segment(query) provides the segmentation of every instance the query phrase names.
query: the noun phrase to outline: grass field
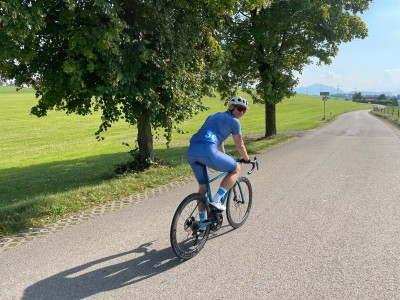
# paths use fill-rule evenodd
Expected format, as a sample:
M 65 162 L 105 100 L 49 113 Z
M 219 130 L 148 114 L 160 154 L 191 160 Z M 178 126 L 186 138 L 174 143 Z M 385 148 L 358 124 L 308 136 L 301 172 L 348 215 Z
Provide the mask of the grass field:
M 101 116 L 97 113 L 89 116 L 66 115 L 64 112 L 52 111 L 44 118 L 38 118 L 29 114 L 30 109 L 36 102 L 34 91 L 25 88 L 17 93 L 13 87 L 0 87 L 0 214 L 0 237 L 43 224 L 90 207 L 124 197 L 169 182 L 173 178 L 179 179 L 192 173 L 185 160 L 185 154 L 190 136 L 198 129 L 208 114 L 212 112 L 225 109 L 223 103 L 215 98 L 205 98 L 204 103 L 211 109 L 180 125 L 187 133 L 174 135 L 169 150 L 165 145 L 165 141 L 161 138 L 155 140 L 156 155 L 171 166 L 152 168 L 140 174 L 117 176 L 114 171 L 116 165 L 129 161 L 128 148 L 122 142 L 135 144 L 136 128 L 122 122 L 114 125 L 109 131 L 104 134 L 105 140 L 100 142 L 95 139 L 94 133 L 98 128 Z M 304 96 L 300 95 L 277 104 L 277 122 L 278 132 L 312 129 L 322 125 L 329 120 L 329 112 L 332 111 L 332 118 L 346 111 L 364 109 L 372 106 L 337 100 L 329 100 L 326 104 L 328 120 L 322 122 L 323 112 L 323 103 L 319 97 Z M 264 109 L 263 105 L 251 105 L 250 109 L 241 121 L 244 135 L 261 135 L 265 132 Z M 275 139 L 259 141 L 251 141 L 247 144 L 250 152 L 254 153 L 289 138 L 279 134 Z M 227 150 L 234 150 L 231 143 Z

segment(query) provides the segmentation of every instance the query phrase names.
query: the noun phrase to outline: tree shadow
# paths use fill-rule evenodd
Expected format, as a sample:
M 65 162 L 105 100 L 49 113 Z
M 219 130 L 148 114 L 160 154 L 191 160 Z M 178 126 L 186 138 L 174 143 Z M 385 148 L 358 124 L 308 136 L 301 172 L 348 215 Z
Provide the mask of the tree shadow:
M 117 254 L 100 259 L 72 268 L 42 280 L 28 287 L 24 292 L 23 299 L 83 299 L 102 292 L 110 291 L 132 285 L 167 271 L 179 265 L 181 261 L 175 257 L 170 247 L 160 250 L 149 250 L 149 247 L 155 242 L 148 242 L 133 250 Z M 143 255 L 130 259 L 129 255 L 138 253 Z M 125 257 L 124 261 L 113 264 L 109 264 L 114 260 L 120 260 Z
M 65 210 L 73 209 L 74 201 L 53 205 L 53 195 L 71 192 L 89 187 L 85 192 L 93 198 L 86 198 L 84 194 L 80 201 L 96 201 L 97 186 L 107 182 L 114 184 L 111 180 L 120 176 L 115 173 L 116 166 L 132 159 L 128 152 L 100 155 L 84 158 L 58 161 L 16 168 L 0 169 L 0 238 L 5 234 L 9 234 L 21 231 L 33 226 L 31 221 L 52 216 L 62 216 Z M 186 151 L 187 147 L 177 147 L 173 149 L 163 149 L 157 150 L 156 154 L 168 163 L 176 165 L 187 161 L 182 158 Z M 76 201 L 80 195 L 77 191 Z
M 115 172 L 116 166 L 132 160 L 132 158 L 127 151 L 117 153 L 100 155 L 77 159 L 57 161 L 23 167 L 0 169 L 0 206 L 11 203 L 16 204 L 19 202 L 41 196 L 51 195 L 68 191 L 87 186 L 93 186 L 117 177 L 119 175 Z M 185 156 L 188 145 L 183 146 L 177 146 L 165 149 L 156 149 L 154 154 L 165 163 L 175 166 L 179 164 L 186 164 L 186 158 Z M 233 144 L 226 144 L 227 151 L 235 153 Z
M 128 152 L 122 152 L 118 153 L 101 155 L 78 159 L 58 161 L 18 168 L 0 169 L 0 187 L 1 193 L 0 198 L 0 203 L 4 202 L 1 197 L 6 197 L 7 201 L 11 201 L 14 203 L 39 196 L 56 194 L 83 187 L 95 185 L 119 176 L 115 172 L 116 166 L 127 162 L 132 159 Z M 179 147 L 173 150 L 167 149 L 157 150 L 156 154 L 168 163 L 171 157 L 181 161 L 187 147 Z
M 27 197 L 35 197 L 39 195 L 53 194 L 66 191 L 84 186 L 96 184 L 113 177 L 112 164 L 114 162 L 123 161 L 129 158 L 126 153 L 117 153 L 113 154 L 107 154 L 79 159 L 58 161 L 16 168 L 0 169 L 0 186 L 3 192 L 7 194 L 7 198 L 15 202 Z M 105 166 L 101 168 L 96 167 L 102 164 Z M 93 170 L 99 170 L 98 172 Z

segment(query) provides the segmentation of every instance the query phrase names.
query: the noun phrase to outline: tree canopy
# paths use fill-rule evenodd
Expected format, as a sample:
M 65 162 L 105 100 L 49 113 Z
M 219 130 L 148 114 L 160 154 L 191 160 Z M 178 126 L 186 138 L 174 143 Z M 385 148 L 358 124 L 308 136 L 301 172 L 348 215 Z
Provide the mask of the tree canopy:
M 264 103 L 266 112 L 266 137 L 276 134 L 275 104 L 282 101 L 284 97 L 294 96 L 294 88 L 298 81 L 294 72 L 301 73 L 304 66 L 310 63 L 315 59 L 320 63 L 330 64 L 333 57 L 338 53 L 339 45 L 343 42 L 349 42 L 355 38 L 365 38 L 367 34 L 367 28 L 358 15 L 367 9 L 371 0 L 334 1 L 328 0 L 278 0 L 257 8 L 252 8 L 242 5 L 237 5 L 237 10 L 225 32 L 226 36 L 224 45 L 225 55 L 225 60 L 223 75 L 218 88 L 226 95 L 234 93 L 239 87 L 251 94 L 255 102 Z
M 254 101 L 266 104 L 266 137 L 276 134 L 275 104 L 294 94 L 293 89 L 297 82 L 294 72 L 302 72 L 303 67 L 315 58 L 320 63 L 329 64 L 338 51 L 338 44 L 367 36 L 367 29 L 358 15 L 367 9 L 371 0 L 330 1 L 325 0 L 129 0 L 10 0 L 0 2 L 0 78 L 16 79 L 16 84 L 30 84 L 35 88 L 38 102 L 30 112 L 37 116 L 45 116 L 48 110 L 57 109 L 84 115 L 101 110 L 102 116 L 98 136 L 115 122 L 122 119 L 138 128 L 138 143 L 141 160 L 154 159 L 153 142 L 153 130 L 164 129 L 166 138 L 170 140 L 173 129 L 183 120 L 204 109 L 201 99 L 217 83 L 224 100 L 240 88 L 251 94 Z
M 164 128 L 169 141 L 173 127 L 203 108 L 201 101 L 202 96 L 208 92 L 213 78 L 212 66 L 221 50 L 215 34 L 220 25 L 220 15 L 229 11 L 233 1 L 209 1 L 207 5 L 201 0 L 115 0 L 43 0 L 31 1 L 12 0 L 0 3 L 0 76 L 16 79 L 17 84 L 25 83 L 34 86 L 39 103 L 30 111 L 35 115 L 44 116 L 51 108 L 84 115 L 100 109 L 103 116 L 98 135 L 120 119 L 138 126 L 138 143 L 142 159 L 154 159 L 152 130 Z

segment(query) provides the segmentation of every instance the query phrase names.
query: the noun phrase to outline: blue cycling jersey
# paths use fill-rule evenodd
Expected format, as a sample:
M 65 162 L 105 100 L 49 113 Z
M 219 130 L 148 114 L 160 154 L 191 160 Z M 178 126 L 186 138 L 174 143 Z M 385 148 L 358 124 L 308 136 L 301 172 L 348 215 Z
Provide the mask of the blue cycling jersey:
M 233 116 L 230 112 L 226 111 L 227 112 L 218 112 L 213 114 L 208 117 L 203 125 L 196 134 L 194 134 L 190 141 L 192 143 L 203 143 L 201 142 L 209 143 L 213 143 L 218 146 L 222 144 L 227 138 L 231 134 L 235 135 L 240 134 L 241 128 L 239 120 Z

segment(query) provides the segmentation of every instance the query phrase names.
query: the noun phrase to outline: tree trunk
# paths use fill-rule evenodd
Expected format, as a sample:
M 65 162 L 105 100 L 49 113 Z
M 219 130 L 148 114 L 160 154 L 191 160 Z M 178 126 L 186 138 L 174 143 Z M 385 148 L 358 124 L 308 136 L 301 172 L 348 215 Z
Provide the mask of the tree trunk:
M 141 115 L 138 119 L 138 124 L 137 122 L 138 130 L 138 143 L 140 155 L 140 159 L 142 162 L 147 160 L 148 159 L 152 161 L 154 161 L 153 137 L 152 136 L 151 125 L 149 119 L 145 115 Z
M 266 98 L 265 100 L 265 118 L 266 122 L 265 133 L 265 137 L 268 138 L 273 136 L 277 134 L 276 125 L 276 104 L 272 103 L 272 104 L 268 102 Z
M 264 90 L 263 97 L 264 95 L 265 109 L 265 137 L 268 138 L 276 135 L 276 111 L 275 107 L 276 107 L 275 103 L 271 103 L 268 101 L 270 97 L 269 93 Z M 269 72 L 273 69 L 270 65 L 264 62 L 260 61 L 258 67 L 261 79 L 261 85 L 265 87 L 269 85 L 273 79 L 269 77 Z M 264 56 L 264 50 L 261 43 L 258 48 L 258 52 L 261 58 Z M 273 87 L 273 81 L 272 84 Z

